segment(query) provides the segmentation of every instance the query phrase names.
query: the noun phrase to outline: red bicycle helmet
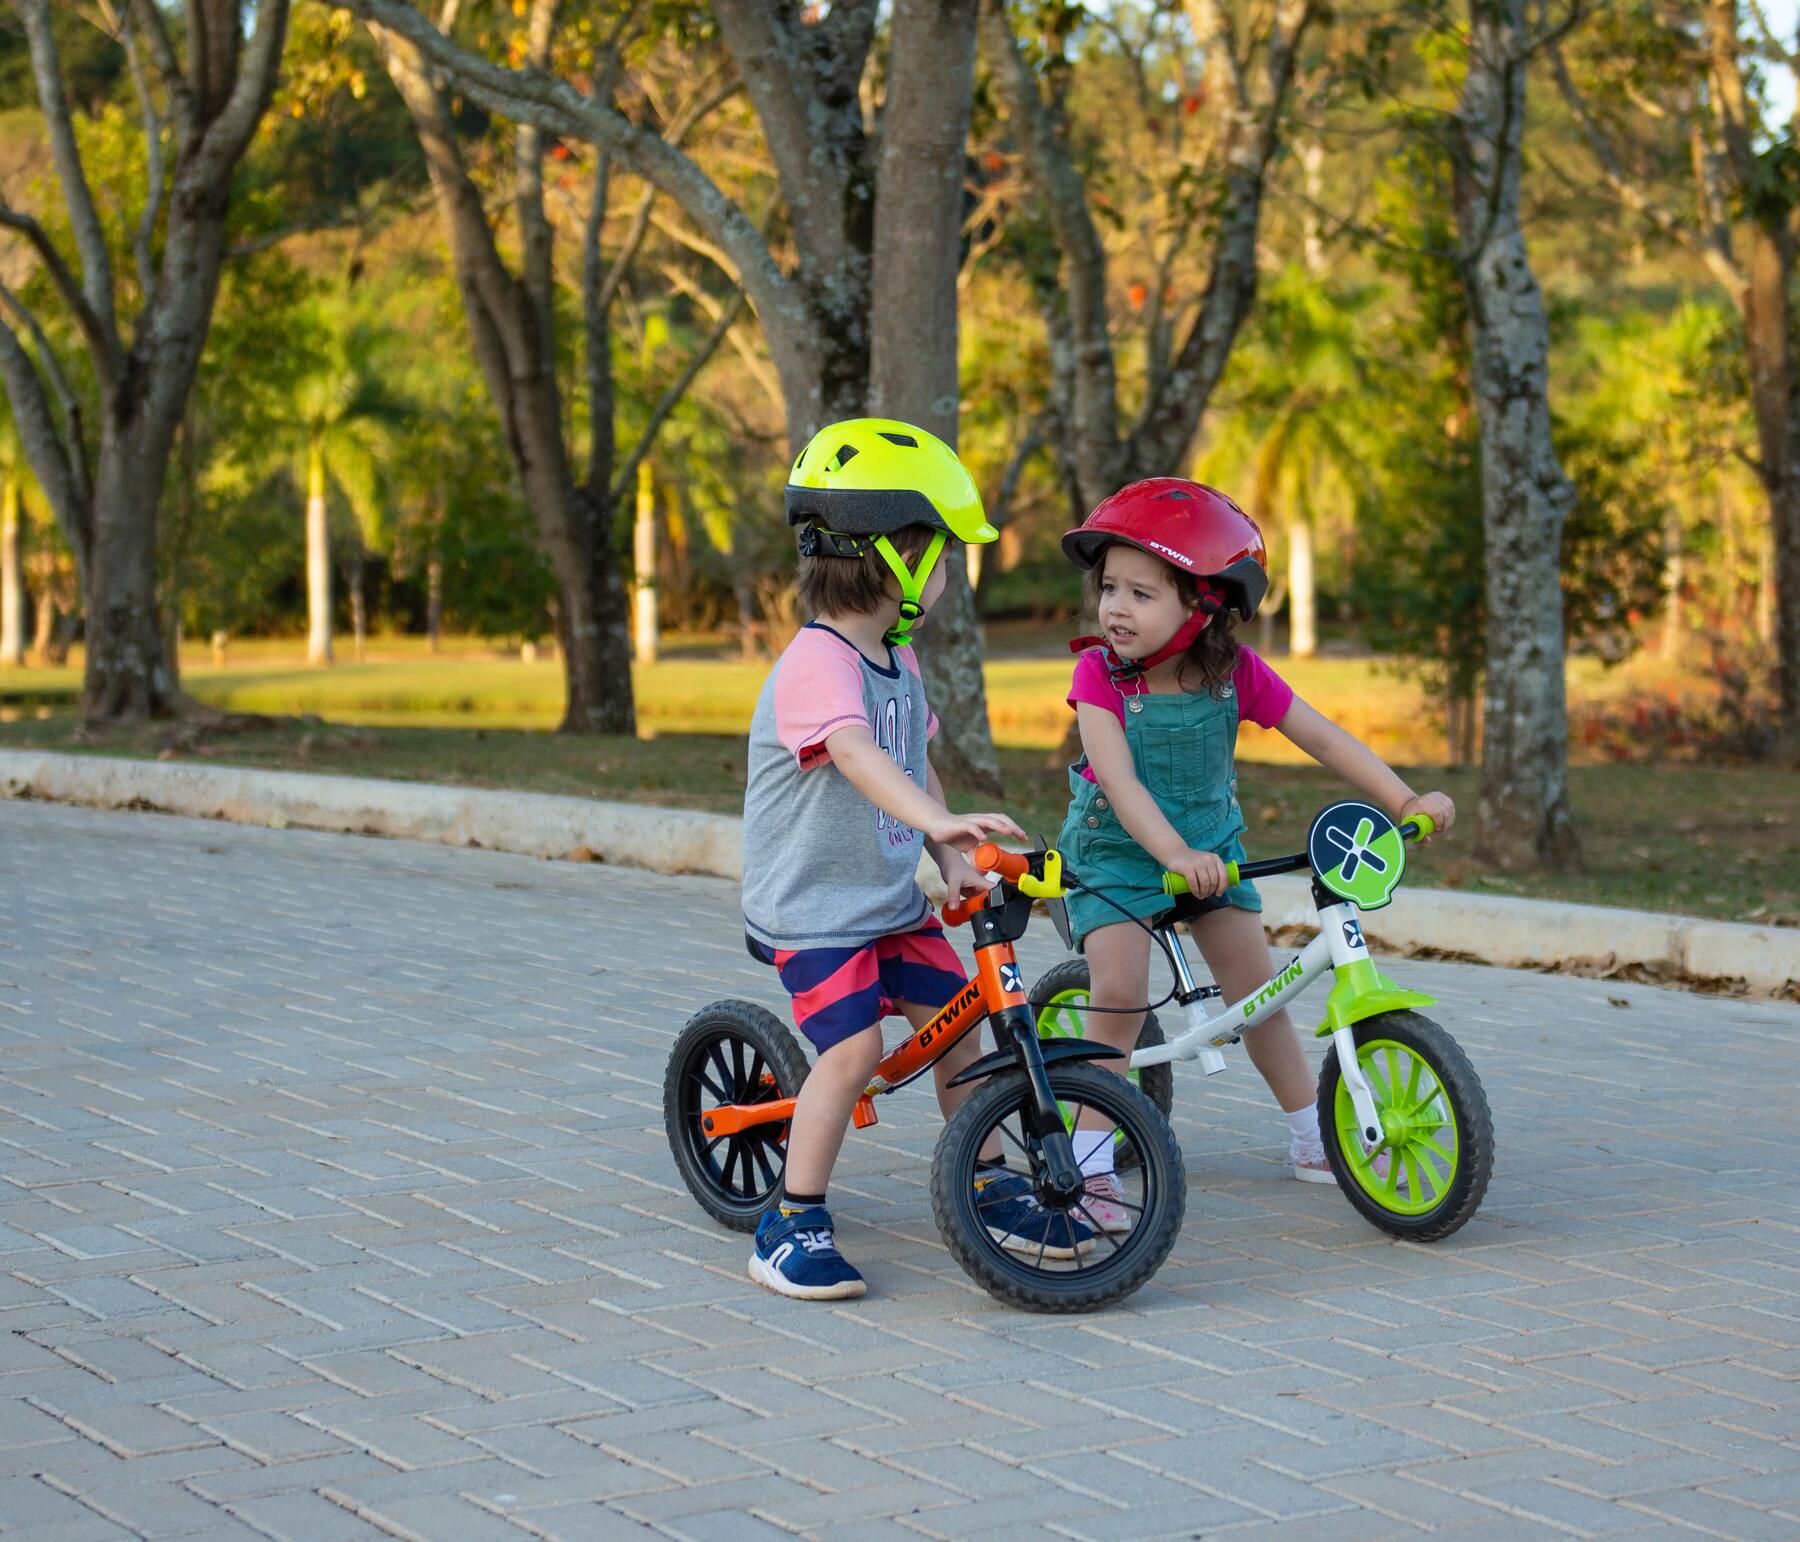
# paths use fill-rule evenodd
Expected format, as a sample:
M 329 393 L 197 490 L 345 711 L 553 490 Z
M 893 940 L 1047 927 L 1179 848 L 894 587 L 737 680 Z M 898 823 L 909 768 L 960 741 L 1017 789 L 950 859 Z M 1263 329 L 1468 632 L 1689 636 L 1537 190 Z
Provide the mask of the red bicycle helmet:
M 1101 561 L 1106 547 L 1116 541 L 1132 545 L 1203 581 L 1202 593 L 1210 589 L 1246 622 L 1254 617 L 1268 589 L 1266 548 L 1258 526 L 1233 500 L 1217 490 L 1184 478 L 1162 477 L 1133 482 L 1098 504 L 1080 527 L 1062 536 L 1062 549 L 1075 566 L 1086 571 Z

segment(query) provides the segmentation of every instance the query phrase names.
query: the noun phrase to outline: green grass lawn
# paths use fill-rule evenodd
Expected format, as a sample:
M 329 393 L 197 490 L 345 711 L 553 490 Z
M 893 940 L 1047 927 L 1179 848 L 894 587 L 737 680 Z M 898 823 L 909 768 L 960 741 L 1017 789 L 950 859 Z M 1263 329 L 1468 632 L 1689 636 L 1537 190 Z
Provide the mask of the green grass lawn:
M 216 667 L 204 649 L 183 650 L 183 686 L 198 699 L 221 709 L 275 715 L 309 714 L 341 723 L 382 727 L 553 728 L 562 714 L 563 689 L 560 663 L 548 657 L 525 663 L 473 641 L 449 643 L 440 655 L 426 654 L 420 638 L 375 639 L 365 662 L 341 662 L 328 669 L 308 668 L 293 641 L 233 643 L 226 666 Z M 667 639 L 662 660 L 632 670 L 640 721 L 655 733 L 745 733 L 768 665 L 730 657 L 701 639 Z M 1420 690 L 1369 659 L 1282 660 L 1280 667 L 1295 688 L 1390 757 L 1418 759 L 1438 753 L 1438 736 Z M 996 657 L 985 668 L 995 740 L 1005 748 L 1048 749 L 1058 744 L 1071 719 L 1065 700 L 1072 664 L 1047 631 L 1040 657 Z M 82 682 L 77 663 L 62 668 L 9 670 L 0 675 L 0 717 L 73 712 Z M 1278 736 L 1246 726 L 1240 750 L 1245 759 L 1298 760 L 1300 754 Z
M 1465 827 L 1410 858 L 1424 884 L 1702 915 L 1736 921 L 1779 920 L 1800 925 L 1800 830 L 1791 771 L 1628 764 L 1573 767 L 1570 781 L 1587 863 L 1584 874 L 1528 879 L 1493 878 L 1474 865 Z M 197 740 L 166 725 L 88 735 L 63 713 L 40 721 L 30 713 L 0 724 L 0 748 L 38 748 L 143 758 L 164 758 L 591 796 L 736 813 L 741 808 L 745 744 L 738 734 L 668 733 L 649 740 L 564 738 L 553 733 L 461 727 L 358 727 L 297 723 Z M 1245 763 L 1240 778 L 1252 857 L 1297 850 L 1313 811 L 1349 790 L 1317 766 Z M 1066 807 L 1066 773 L 1040 748 L 1003 750 L 1007 810 L 1027 829 L 1054 838 Z M 1415 787 L 1443 786 L 1472 815 L 1475 773 L 1402 765 Z M 304 676 L 331 686 L 347 671 Z

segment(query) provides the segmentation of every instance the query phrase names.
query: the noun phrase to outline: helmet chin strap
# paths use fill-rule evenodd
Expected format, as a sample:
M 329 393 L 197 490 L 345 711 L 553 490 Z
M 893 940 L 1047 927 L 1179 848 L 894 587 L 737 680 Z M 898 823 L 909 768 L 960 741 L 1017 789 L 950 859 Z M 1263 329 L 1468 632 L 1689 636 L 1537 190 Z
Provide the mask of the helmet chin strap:
M 872 545 L 885 561 L 899 583 L 901 594 L 898 621 L 884 633 L 884 640 L 893 647 L 906 646 L 911 640 L 912 629 L 925 613 L 919 601 L 948 538 L 944 530 L 935 531 L 916 568 L 909 568 L 905 560 L 885 535 L 876 537 Z
M 1225 608 L 1224 599 L 1209 589 L 1203 589 L 1196 607 L 1164 646 L 1143 659 L 1122 660 L 1103 636 L 1091 636 L 1075 639 L 1069 645 L 1071 653 L 1079 653 L 1097 645 L 1105 649 L 1108 670 L 1115 682 L 1139 677 L 1167 660 L 1178 656 L 1189 648 L 1218 612 Z

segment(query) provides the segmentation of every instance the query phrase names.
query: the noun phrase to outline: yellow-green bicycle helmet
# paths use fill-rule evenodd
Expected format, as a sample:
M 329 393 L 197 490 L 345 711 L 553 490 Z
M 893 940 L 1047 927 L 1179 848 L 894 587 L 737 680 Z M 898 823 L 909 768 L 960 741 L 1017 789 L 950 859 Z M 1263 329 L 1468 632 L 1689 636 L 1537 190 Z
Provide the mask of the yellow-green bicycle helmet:
M 887 639 L 898 647 L 910 640 L 911 627 L 923 613 L 918 601 L 948 538 L 978 544 L 995 541 L 999 533 L 986 519 L 978 489 L 966 468 L 946 443 L 924 430 L 894 419 L 858 418 L 829 425 L 816 433 L 797 457 L 784 491 L 788 525 L 801 527 L 800 554 L 860 558 L 875 550 L 892 570 L 901 588 L 900 617 Z M 913 524 L 938 531 L 915 568 L 909 567 L 887 536 Z

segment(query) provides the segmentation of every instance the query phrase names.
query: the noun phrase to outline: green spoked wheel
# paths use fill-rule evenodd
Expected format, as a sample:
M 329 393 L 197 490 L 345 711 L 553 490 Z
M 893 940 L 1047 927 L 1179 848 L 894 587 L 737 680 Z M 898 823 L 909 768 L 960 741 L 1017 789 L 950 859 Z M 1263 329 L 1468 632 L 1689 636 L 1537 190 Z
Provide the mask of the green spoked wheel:
M 1372 1018 L 1354 1027 L 1358 1061 L 1373 1093 L 1382 1122 L 1384 1139 L 1374 1151 L 1365 1151 L 1350 1091 L 1341 1074 L 1335 1045 L 1328 1053 L 1319 1077 L 1318 1102 L 1321 1133 L 1329 1164 L 1342 1191 L 1363 1217 L 1391 1235 L 1415 1241 L 1435 1241 L 1458 1231 L 1478 1209 L 1490 1179 L 1493 1154 L 1492 1120 L 1480 1080 L 1459 1044 L 1436 1023 L 1414 1012 L 1394 1012 Z
M 1030 992 L 1040 1038 L 1063 1037 L 1084 1038 L 1090 987 L 1088 965 L 1084 959 L 1071 959 L 1053 968 L 1038 980 Z M 1126 1073 L 1127 1079 L 1139 1088 L 1165 1118 L 1171 1114 L 1173 1099 L 1173 1069 L 1168 1063 Z M 1154 1013 L 1146 1012 L 1135 1046 L 1140 1049 L 1167 1042 Z M 1065 1122 L 1073 1120 L 1070 1110 L 1064 1109 Z M 1105 1060 L 1094 1063 L 1105 1068 Z

